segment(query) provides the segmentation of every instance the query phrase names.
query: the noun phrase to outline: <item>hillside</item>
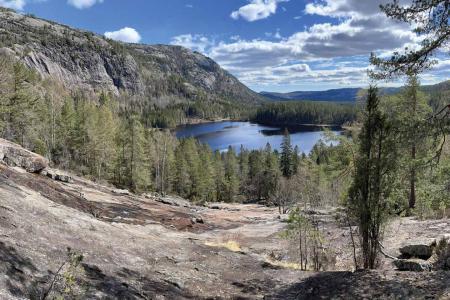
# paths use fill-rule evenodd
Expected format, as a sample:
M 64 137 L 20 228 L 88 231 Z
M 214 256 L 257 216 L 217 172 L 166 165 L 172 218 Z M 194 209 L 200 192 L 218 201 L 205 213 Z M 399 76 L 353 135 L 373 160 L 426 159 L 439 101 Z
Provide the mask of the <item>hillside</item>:
M 52 78 L 63 83 L 65 87 L 73 91 L 86 90 L 97 92 L 108 91 L 116 95 L 123 94 L 134 97 L 134 102 L 144 102 L 146 106 L 154 104 L 160 107 L 176 103 L 204 99 L 211 101 L 227 101 L 240 104 L 254 104 L 262 101 L 260 96 L 249 89 L 211 59 L 201 54 L 178 46 L 125 44 L 113 41 L 87 31 L 79 30 L 31 16 L 25 16 L 12 11 L 0 8 L 0 53 L 9 54 L 24 61 L 26 65 L 34 69 L 45 78 Z
M 342 88 L 340 89 L 334 89 L 322 91 L 298 91 L 286 93 L 262 92 L 260 94 L 268 99 L 272 101 L 290 101 L 292 100 L 301 101 L 305 100 L 310 101 L 344 102 L 356 102 L 360 88 Z M 438 96 L 438 97 L 450 91 L 450 80 L 449 80 L 433 85 L 425 85 L 421 87 L 424 92 L 434 97 Z M 385 95 L 391 95 L 400 92 L 402 88 L 388 87 L 380 87 L 380 94 Z
M 355 100 L 360 88 L 345 88 L 343 89 L 333 89 L 325 91 L 298 91 L 287 93 L 283 93 L 261 92 L 260 94 L 272 100 L 277 101 L 301 100 L 320 101 L 346 102 L 351 102 Z
M 309 217 L 315 218 L 326 233 L 326 251 L 330 257 L 323 272 L 300 271 L 296 262 L 297 248 L 290 248 L 288 241 L 280 237 L 280 232 L 286 227 L 285 216 L 278 216 L 277 209 L 256 205 L 228 204 L 211 203 L 207 206 L 196 206 L 179 197 L 163 197 L 151 194 L 137 195 L 75 176 L 69 177 L 65 173 L 55 169 L 46 169 L 45 159 L 0 138 L 0 299 L 41 299 L 47 291 L 48 299 L 56 299 L 63 294 L 65 299 L 316 299 L 321 297 L 337 299 L 391 299 L 393 294 L 395 299 L 446 299 L 450 295 L 449 286 L 450 273 L 441 271 L 423 272 L 400 272 L 395 270 L 390 259 L 382 258 L 381 270 L 352 272 L 351 242 L 348 227 L 339 223 L 339 210 L 330 207 L 308 212 Z M 427 243 L 442 235 L 450 233 L 449 220 L 419 221 L 413 218 L 397 218 L 386 229 L 385 250 L 393 255 L 400 255 L 399 247 L 417 243 Z M 79 263 L 68 260 L 67 248 L 83 257 Z

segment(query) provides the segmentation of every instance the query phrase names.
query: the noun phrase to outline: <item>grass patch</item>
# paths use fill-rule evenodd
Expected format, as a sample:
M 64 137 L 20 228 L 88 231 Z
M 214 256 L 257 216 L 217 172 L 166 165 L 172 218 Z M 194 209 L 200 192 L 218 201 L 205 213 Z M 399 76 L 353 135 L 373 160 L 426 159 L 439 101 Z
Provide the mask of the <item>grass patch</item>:
M 299 264 L 297 263 L 285 261 L 281 261 L 273 260 L 269 258 L 266 258 L 266 262 L 274 266 L 275 266 L 287 269 L 300 270 L 301 268 Z
M 217 243 L 213 242 L 205 242 L 205 245 L 213 247 L 220 247 L 225 248 L 231 251 L 236 252 L 241 252 L 242 250 L 240 246 L 237 242 L 232 240 L 227 240 L 229 241 Z

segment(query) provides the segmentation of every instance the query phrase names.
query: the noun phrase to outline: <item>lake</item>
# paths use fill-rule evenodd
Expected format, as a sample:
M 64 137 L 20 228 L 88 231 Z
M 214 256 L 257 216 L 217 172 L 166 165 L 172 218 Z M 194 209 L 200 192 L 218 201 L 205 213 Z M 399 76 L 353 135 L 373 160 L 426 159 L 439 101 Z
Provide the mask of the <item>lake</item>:
M 248 122 L 223 121 L 219 122 L 180 126 L 175 131 L 177 138 L 184 138 L 193 137 L 203 143 L 207 144 L 214 150 L 224 151 L 231 145 L 238 153 L 242 144 L 247 149 L 251 150 L 264 148 L 269 142 L 273 149 L 279 149 L 282 141 L 284 129 L 279 127 L 275 127 L 265 126 Z M 320 127 L 308 126 L 304 126 L 293 129 L 290 129 L 291 140 L 293 147 L 298 146 L 300 151 L 308 154 L 319 140 L 323 138 L 323 132 Z M 332 131 L 338 134 L 343 130 L 339 128 L 332 128 Z

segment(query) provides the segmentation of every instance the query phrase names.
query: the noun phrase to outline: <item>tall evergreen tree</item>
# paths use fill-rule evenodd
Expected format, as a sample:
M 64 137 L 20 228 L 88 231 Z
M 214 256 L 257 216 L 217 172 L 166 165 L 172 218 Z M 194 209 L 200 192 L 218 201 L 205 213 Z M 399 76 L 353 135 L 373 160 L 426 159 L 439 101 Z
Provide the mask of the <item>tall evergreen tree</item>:
M 392 185 L 392 175 L 395 170 L 396 162 L 396 151 L 394 139 L 391 133 L 391 128 L 386 118 L 381 112 L 379 108 L 379 99 L 377 95 L 377 89 L 371 86 L 368 93 L 364 121 L 362 129 L 359 137 L 359 154 L 356 159 L 355 165 L 356 169 L 353 183 L 349 192 L 349 201 L 359 225 L 364 263 L 364 268 L 375 269 L 382 229 L 387 214 L 388 200 Z
M 229 145 L 228 151 L 224 155 L 224 170 L 225 186 L 227 201 L 232 202 L 237 194 L 239 187 L 239 169 L 237 160 L 235 152 L 233 148 Z
M 280 171 L 279 160 L 277 154 L 273 152 L 269 143 L 267 143 L 266 147 L 263 153 L 264 159 L 264 166 L 263 164 L 264 171 L 262 187 L 263 189 L 262 196 L 267 200 L 273 192 L 277 189 L 278 181 L 279 183 Z
M 284 176 L 288 178 L 292 176 L 293 172 L 293 149 L 291 143 L 290 135 L 287 128 L 286 128 L 284 132 L 284 134 L 281 146 L 282 151 L 281 152 L 280 164 L 282 173 L 283 175 Z
M 427 129 L 424 125 L 424 121 L 429 113 L 431 113 L 431 109 L 428 105 L 423 93 L 418 90 L 420 85 L 417 76 L 411 75 L 408 79 L 408 83 L 404 92 L 402 109 L 398 113 L 404 112 L 404 117 L 401 117 L 402 127 L 407 131 L 402 136 L 409 153 L 410 154 L 409 159 L 409 208 L 411 209 L 415 208 L 416 202 L 416 191 L 419 162 L 426 154 L 426 150 L 428 142 Z
M 25 146 L 25 138 L 28 130 L 32 124 L 35 117 L 34 111 L 39 99 L 33 90 L 34 86 L 38 79 L 37 75 L 20 62 L 14 62 L 10 69 L 11 73 L 10 80 L 11 78 L 10 90 L 7 94 L 5 101 L 2 105 L 2 110 L 5 115 L 6 125 L 4 136 L 8 139 L 10 139 L 20 143 Z

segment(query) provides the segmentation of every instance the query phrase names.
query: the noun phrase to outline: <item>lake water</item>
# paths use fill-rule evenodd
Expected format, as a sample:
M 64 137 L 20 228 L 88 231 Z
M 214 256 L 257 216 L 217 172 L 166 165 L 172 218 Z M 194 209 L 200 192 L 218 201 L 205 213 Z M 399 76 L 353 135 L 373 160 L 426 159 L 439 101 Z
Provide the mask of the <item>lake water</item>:
M 176 133 L 177 138 L 183 138 L 194 137 L 203 143 L 207 143 L 213 150 L 225 151 L 230 145 L 238 152 L 242 144 L 247 149 L 251 150 L 264 148 L 269 142 L 273 149 L 280 149 L 283 135 L 284 129 L 277 127 L 272 127 L 246 122 L 223 121 L 223 122 L 206 123 L 202 124 L 188 125 L 177 128 Z M 317 127 L 304 126 L 300 128 L 290 129 L 291 140 L 293 147 L 298 146 L 301 152 L 309 153 L 315 144 L 321 139 L 323 139 L 323 131 Z M 331 130 L 336 133 L 342 132 L 338 127 Z

